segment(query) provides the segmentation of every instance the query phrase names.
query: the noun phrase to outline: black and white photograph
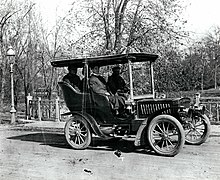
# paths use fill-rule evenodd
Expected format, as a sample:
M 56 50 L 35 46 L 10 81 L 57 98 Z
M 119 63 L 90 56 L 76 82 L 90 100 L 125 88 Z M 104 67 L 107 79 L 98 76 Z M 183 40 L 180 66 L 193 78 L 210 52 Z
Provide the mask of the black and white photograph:
M 0 0 L 0 180 L 151 180 L 220 180 L 220 20 L 220 0 Z

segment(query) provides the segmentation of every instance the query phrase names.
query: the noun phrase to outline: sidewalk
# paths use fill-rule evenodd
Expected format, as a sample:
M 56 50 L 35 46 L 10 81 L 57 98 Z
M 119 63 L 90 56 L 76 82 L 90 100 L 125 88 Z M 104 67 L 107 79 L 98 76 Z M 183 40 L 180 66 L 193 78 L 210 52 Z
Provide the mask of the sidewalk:
M 22 130 L 40 131 L 55 132 L 64 132 L 64 130 L 65 122 L 61 122 L 47 121 L 29 121 L 28 124 L 26 120 L 25 120 L 21 122 L 19 122 L 19 124 L 12 126 L 11 129 Z
M 220 125 L 211 125 L 211 131 L 210 136 L 219 136 L 220 138 Z

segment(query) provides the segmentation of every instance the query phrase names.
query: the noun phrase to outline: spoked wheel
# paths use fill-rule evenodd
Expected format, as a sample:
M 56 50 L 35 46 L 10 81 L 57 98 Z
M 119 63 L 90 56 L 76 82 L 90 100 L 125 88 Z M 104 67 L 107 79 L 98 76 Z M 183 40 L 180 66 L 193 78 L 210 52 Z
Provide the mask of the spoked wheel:
M 150 122 L 148 129 L 148 141 L 150 145 L 155 152 L 160 155 L 169 156 L 174 156 L 179 153 L 183 146 L 185 141 L 185 136 L 183 128 L 179 121 L 175 118 L 169 115 L 160 115 L 156 117 Z
M 189 121 L 185 124 L 184 123 L 185 137 L 186 143 L 193 145 L 199 145 L 205 142 L 209 136 L 210 132 L 210 122 L 207 116 L 205 115 L 199 114 L 195 114 L 197 115 L 192 115 L 192 116 Z
M 66 139 L 70 146 L 74 148 L 75 149 L 84 149 L 88 147 L 90 145 L 91 141 L 91 133 L 90 128 L 87 121 L 86 122 L 85 118 L 79 115 L 75 115 L 71 117 L 70 120 L 67 121 L 65 127 L 65 135 Z

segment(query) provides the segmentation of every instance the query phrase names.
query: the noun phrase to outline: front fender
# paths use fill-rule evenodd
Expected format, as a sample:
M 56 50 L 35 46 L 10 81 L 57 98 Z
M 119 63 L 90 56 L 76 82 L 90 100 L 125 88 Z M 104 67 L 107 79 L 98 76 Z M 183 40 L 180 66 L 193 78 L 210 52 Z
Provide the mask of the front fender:
M 204 108 L 202 109 L 190 109 L 189 114 L 188 112 L 188 116 L 202 116 L 205 122 L 210 124 L 210 121 L 206 114 L 203 112 L 205 111 Z
M 139 128 L 136 134 L 136 136 L 134 144 L 136 146 L 140 146 L 142 144 L 141 141 L 141 137 L 143 137 L 143 133 L 146 126 L 147 127 L 149 119 L 150 118 L 146 118 L 142 123 Z
M 147 117 L 146 118 L 139 127 L 138 131 L 137 131 L 135 140 L 134 144 L 135 146 L 139 146 L 144 144 L 144 142 L 142 141 L 145 136 L 145 134 L 143 133 L 145 133 L 144 129 L 147 128 L 147 127 L 153 118 L 157 116 L 163 114 L 167 114 L 163 112 L 167 112 L 169 109 L 172 113 L 172 110 L 175 110 L 177 113 L 178 108 L 166 108 L 164 109 L 160 109 L 162 110 L 158 111 L 151 115 Z M 179 118 L 177 118 L 180 122 L 181 123 L 182 123 Z M 170 114 L 168 114 L 172 116 L 174 115 Z
M 190 108 L 190 110 L 196 113 L 204 114 L 205 112 L 205 108 L 206 110 L 205 106 L 201 105 L 203 106 L 199 105 L 201 106 L 197 107 Z

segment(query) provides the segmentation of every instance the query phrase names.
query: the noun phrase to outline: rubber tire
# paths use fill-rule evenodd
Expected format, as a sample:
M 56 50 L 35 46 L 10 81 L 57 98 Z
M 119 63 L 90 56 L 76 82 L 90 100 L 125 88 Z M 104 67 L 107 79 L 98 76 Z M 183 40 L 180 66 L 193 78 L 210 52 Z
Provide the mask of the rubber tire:
M 74 115 L 66 122 L 64 130 L 65 136 L 67 141 L 70 146 L 74 149 L 80 150 L 81 149 L 85 149 L 90 145 L 92 138 L 90 127 L 86 119 L 82 116 L 78 115 Z M 77 122 L 82 127 L 81 129 L 86 132 L 83 135 L 83 133 L 77 136 L 76 134 L 71 136 L 70 129 L 71 126 L 73 122 Z M 72 131 L 77 130 L 77 128 L 72 127 Z M 76 143 L 75 139 L 77 139 L 79 143 Z M 81 142 L 82 138 L 84 141 Z M 74 138 L 74 140 L 71 139 Z M 79 133 L 81 133 L 80 131 Z M 79 140 L 80 138 L 80 142 Z M 81 135 L 83 136 L 80 136 Z
M 148 127 L 147 132 L 147 136 L 148 142 L 150 146 L 158 155 L 167 156 L 174 156 L 179 153 L 181 149 L 182 149 L 185 142 L 185 135 L 184 130 L 181 124 L 177 119 L 172 116 L 168 115 L 161 115 L 157 116 L 153 119 L 151 121 Z M 163 123 L 164 122 L 169 123 L 169 127 L 171 125 L 176 128 L 177 132 L 178 132 L 177 137 L 178 135 L 177 142 L 177 143 L 174 148 L 169 151 L 164 151 L 160 149 L 157 148 L 157 144 L 160 144 L 158 143 L 157 142 L 156 146 L 152 140 L 152 133 L 157 124 Z M 162 137 L 160 141 L 161 143 L 162 141 Z M 169 143 L 171 142 L 170 140 Z M 163 147 L 163 144 L 162 145 Z
M 204 115 L 200 114 L 199 116 L 201 117 L 205 128 L 204 131 L 204 132 L 201 138 L 196 141 L 191 141 L 191 140 L 186 137 L 188 137 L 187 134 L 187 129 L 184 129 L 186 135 L 185 138 L 186 143 L 190 145 L 200 145 L 206 141 L 210 134 L 211 126 L 209 119 L 206 115 Z

